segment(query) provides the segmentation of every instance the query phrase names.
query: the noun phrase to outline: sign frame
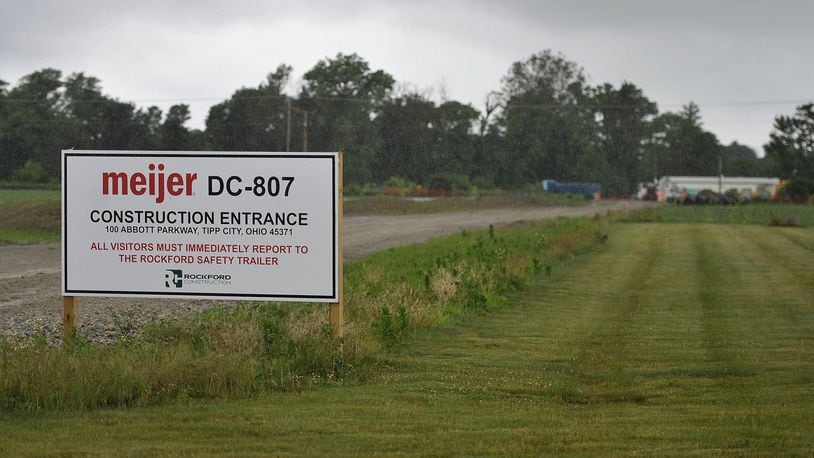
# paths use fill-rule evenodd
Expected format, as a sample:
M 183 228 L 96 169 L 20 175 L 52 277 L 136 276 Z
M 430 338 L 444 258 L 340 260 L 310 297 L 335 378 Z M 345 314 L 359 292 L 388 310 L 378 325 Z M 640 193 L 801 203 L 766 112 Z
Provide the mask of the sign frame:
M 159 151 L 75 150 L 62 150 L 62 227 L 61 268 L 62 295 L 66 297 L 91 296 L 190 299 L 278 301 L 341 303 L 342 261 L 343 254 L 342 243 L 342 153 L 336 152 L 318 153 L 247 152 Z M 71 231 L 69 224 L 70 190 L 68 186 L 70 167 L 69 159 L 75 157 L 180 158 L 227 159 L 281 159 L 330 160 L 331 188 L 331 223 L 332 289 L 331 294 L 297 294 L 270 292 L 261 294 L 236 291 L 231 292 L 143 291 L 110 290 L 95 288 L 77 288 L 72 286 L 69 280 L 68 262 Z

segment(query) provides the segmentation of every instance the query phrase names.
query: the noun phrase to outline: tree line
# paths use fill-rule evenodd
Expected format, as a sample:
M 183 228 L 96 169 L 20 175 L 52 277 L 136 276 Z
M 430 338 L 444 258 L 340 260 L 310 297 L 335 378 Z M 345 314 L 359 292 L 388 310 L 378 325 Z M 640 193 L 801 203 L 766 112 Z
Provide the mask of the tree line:
M 676 112 L 663 112 L 633 83 L 589 85 L 583 67 L 548 49 L 511 65 L 497 89 L 486 96 L 482 107 L 451 100 L 435 101 L 423 92 L 401 88 L 387 71 L 371 69 L 368 62 L 356 54 L 341 54 L 321 60 L 304 74 L 297 95 L 284 92 L 292 76 L 292 66 L 280 65 L 256 87 L 244 87 L 210 108 L 204 130 L 188 128 L 189 105 L 173 105 L 165 113 L 154 105 L 145 109 L 103 94 L 100 79 L 81 73 L 66 75 L 55 69 L 38 70 L 22 78 L 14 88 L 0 80 L 0 180 L 48 180 L 60 176 L 59 152 L 63 149 L 216 150 L 225 151 L 346 151 L 345 184 L 380 184 L 394 177 L 427 185 L 433 184 L 519 187 L 545 179 L 601 183 L 605 195 L 628 195 L 636 191 L 637 183 L 665 175 L 716 175 L 721 164 L 725 175 L 766 176 L 778 174 L 785 178 L 811 176 L 811 170 L 799 165 L 799 159 L 811 160 L 811 131 L 806 146 L 789 141 L 805 123 L 798 117 L 779 117 L 765 158 L 759 158 L 753 150 L 742 144 L 721 145 L 715 135 L 704 129 L 698 106 L 691 102 Z

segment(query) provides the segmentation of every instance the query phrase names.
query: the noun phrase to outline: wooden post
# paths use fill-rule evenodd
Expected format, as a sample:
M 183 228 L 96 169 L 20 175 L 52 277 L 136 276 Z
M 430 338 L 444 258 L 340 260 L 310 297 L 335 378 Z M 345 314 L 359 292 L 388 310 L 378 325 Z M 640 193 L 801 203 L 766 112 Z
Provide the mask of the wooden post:
M 286 152 L 290 152 L 291 134 L 291 117 L 292 107 L 291 100 L 287 97 L 287 109 L 286 140 Z
M 77 298 L 74 296 L 63 296 L 63 338 L 65 344 L 72 344 L 73 336 L 73 332 L 76 326 L 77 314 Z
M 344 307 L 343 284 L 343 259 L 344 255 L 343 240 L 343 153 L 339 151 L 338 160 L 338 236 L 338 245 L 339 249 L 338 260 L 338 302 L 330 304 L 329 315 L 330 324 L 334 327 L 337 337 L 344 338 Z

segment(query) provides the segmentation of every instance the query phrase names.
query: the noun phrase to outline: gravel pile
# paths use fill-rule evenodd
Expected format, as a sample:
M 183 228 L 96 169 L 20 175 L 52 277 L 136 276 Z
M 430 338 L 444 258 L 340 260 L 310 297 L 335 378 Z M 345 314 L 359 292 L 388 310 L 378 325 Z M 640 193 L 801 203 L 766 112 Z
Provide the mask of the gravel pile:
M 139 335 L 144 326 L 152 322 L 165 320 L 206 310 L 215 307 L 233 307 L 235 302 L 195 300 L 191 301 L 153 300 L 148 301 L 118 298 L 79 297 L 77 305 L 78 311 L 78 332 L 93 343 L 111 344 L 123 337 L 131 337 Z M 56 345 L 62 341 L 63 327 L 63 313 L 61 298 L 57 297 L 53 306 L 44 307 L 40 306 L 20 307 L 12 314 L 6 307 L 0 315 L 0 333 L 13 336 L 30 336 L 41 333 L 45 335 L 49 343 Z

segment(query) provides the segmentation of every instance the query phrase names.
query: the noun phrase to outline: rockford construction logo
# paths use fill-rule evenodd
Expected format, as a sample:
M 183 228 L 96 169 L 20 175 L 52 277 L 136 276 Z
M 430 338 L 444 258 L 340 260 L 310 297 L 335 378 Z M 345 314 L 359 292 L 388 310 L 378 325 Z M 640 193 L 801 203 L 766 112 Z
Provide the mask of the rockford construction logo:
M 183 285 L 183 279 L 182 281 L 183 274 L 182 270 L 173 270 L 169 269 L 165 271 L 165 286 L 168 288 L 181 288 Z
M 231 285 L 232 276 L 228 274 L 191 273 L 185 273 L 179 269 L 166 269 L 164 276 L 165 287 L 176 289 L 181 288 L 185 285 L 214 285 L 218 286 L 223 285 Z

